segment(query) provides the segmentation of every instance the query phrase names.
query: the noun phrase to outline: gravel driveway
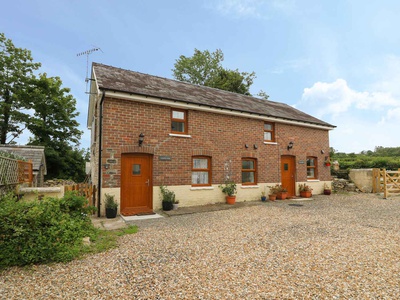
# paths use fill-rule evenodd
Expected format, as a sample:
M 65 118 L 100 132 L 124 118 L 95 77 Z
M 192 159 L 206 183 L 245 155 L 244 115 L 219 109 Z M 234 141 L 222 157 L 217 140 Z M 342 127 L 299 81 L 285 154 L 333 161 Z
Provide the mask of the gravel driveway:
M 270 202 L 236 209 L 141 221 L 139 233 L 121 237 L 119 248 L 69 263 L 35 266 L 31 268 L 12 268 L 0 273 L 0 299 L 379 299 L 400 299 L 400 197 L 385 200 L 373 194 L 316 196 L 313 201 L 296 202 L 290 201 Z

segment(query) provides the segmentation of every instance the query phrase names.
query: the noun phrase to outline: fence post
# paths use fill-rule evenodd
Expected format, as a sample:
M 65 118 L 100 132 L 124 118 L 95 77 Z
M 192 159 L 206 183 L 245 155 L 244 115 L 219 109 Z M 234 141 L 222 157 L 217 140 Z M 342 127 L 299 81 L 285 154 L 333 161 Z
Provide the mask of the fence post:
M 373 193 L 377 193 L 378 191 L 378 186 L 379 182 L 378 181 L 380 176 L 379 175 L 379 169 L 375 168 L 373 168 L 372 171 L 372 191 Z
M 384 181 L 383 179 L 384 189 L 384 199 L 387 199 L 388 194 L 387 189 L 387 176 L 386 169 L 383 169 L 383 177 Z

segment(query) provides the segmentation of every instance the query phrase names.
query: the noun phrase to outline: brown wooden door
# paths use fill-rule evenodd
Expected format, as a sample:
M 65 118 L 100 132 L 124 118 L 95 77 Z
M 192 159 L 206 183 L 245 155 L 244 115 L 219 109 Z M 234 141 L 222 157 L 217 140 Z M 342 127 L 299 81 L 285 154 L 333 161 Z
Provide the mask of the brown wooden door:
M 152 165 L 153 159 L 152 155 L 146 154 L 122 154 L 121 167 L 121 214 L 126 216 L 153 213 L 152 208 L 153 208 L 152 193 L 153 188 L 152 179 Z
M 295 162 L 295 157 L 293 156 L 281 156 L 281 180 L 282 186 L 286 188 L 288 191 L 288 197 L 295 196 L 295 179 L 296 175 Z

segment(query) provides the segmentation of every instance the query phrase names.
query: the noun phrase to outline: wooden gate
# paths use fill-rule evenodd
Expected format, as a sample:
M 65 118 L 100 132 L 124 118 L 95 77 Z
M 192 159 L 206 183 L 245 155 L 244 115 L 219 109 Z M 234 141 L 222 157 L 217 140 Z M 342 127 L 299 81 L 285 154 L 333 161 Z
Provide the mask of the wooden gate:
M 400 168 L 396 171 L 388 171 L 385 169 L 381 169 L 373 168 L 373 192 L 376 193 L 383 192 L 385 200 L 391 195 L 400 193 Z
M 77 191 L 79 195 L 83 196 L 88 200 L 89 204 L 95 206 L 95 193 L 96 189 L 95 186 L 92 185 L 87 183 L 80 183 L 82 184 L 78 184 L 66 186 L 64 188 L 64 192 L 73 191 Z

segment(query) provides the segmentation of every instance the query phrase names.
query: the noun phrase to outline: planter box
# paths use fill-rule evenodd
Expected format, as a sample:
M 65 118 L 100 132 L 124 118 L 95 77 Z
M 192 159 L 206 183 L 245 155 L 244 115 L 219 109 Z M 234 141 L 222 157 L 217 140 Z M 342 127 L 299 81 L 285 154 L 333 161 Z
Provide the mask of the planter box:
M 106 208 L 106 218 L 116 218 L 117 213 L 117 209 L 110 208 Z
M 171 202 L 163 201 L 162 203 L 162 207 L 164 211 L 169 211 L 173 209 L 173 203 Z
M 301 197 L 306 198 L 310 198 L 312 196 L 312 192 L 310 191 L 301 191 L 300 194 Z
M 285 200 L 287 197 L 287 192 L 282 192 L 277 194 L 277 199 L 281 200 Z

